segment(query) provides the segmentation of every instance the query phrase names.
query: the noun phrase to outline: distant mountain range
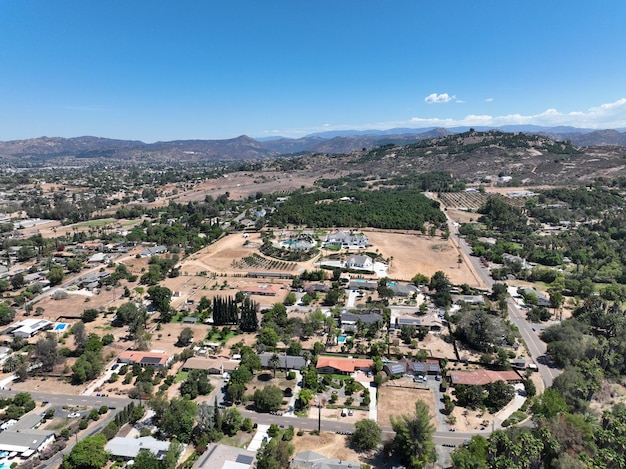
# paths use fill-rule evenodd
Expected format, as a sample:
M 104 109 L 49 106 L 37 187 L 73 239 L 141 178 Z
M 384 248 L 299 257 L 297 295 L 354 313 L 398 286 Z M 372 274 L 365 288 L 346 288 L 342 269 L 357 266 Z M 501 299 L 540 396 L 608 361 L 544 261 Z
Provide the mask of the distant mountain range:
M 245 136 L 222 140 L 182 140 L 166 142 L 147 143 L 131 140 L 119 140 L 87 136 L 72 138 L 46 137 L 0 142 L 0 159 L 9 162 L 41 162 L 56 158 L 59 162 L 69 159 L 107 159 L 135 161 L 234 161 L 309 153 L 343 154 L 388 144 L 404 145 L 430 139 L 468 131 L 470 127 L 450 128 L 424 128 L 420 129 L 400 128 L 386 130 L 346 131 L 332 131 L 313 134 L 297 139 L 278 137 L 255 139 Z M 610 130 L 596 130 L 571 127 L 503 126 L 496 129 L 505 132 L 518 132 L 543 135 L 557 141 L 568 140 L 576 146 L 615 145 L 626 147 L 626 129 Z M 490 130 L 494 127 L 472 127 L 478 131 Z

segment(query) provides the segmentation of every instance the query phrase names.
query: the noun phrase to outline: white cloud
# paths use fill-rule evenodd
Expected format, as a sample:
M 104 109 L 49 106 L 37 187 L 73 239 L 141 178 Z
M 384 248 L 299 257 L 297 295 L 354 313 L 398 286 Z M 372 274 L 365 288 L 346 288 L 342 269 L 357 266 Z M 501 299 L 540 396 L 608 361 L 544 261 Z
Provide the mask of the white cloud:
M 459 119 L 449 119 L 416 117 L 411 119 L 410 123 L 425 126 L 440 126 L 444 127 L 465 126 L 491 126 L 514 125 L 571 126 L 597 129 L 626 127 L 626 98 L 622 98 L 612 103 L 609 103 L 590 108 L 584 111 L 574 111 L 565 113 L 551 107 L 537 114 L 525 115 L 515 113 L 497 116 L 487 115 L 475 115 L 471 114 Z
M 429 104 L 440 103 L 446 103 L 451 101 L 455 99 L 457 97 L 455 96 L 450 96 L 446 93 L 441 94 L 433 93 L 424 98 L 424 101 Z
M 281 135 L 299 137 L 324 130 L 366 130 L 377 129 L 382 130 L 399 127 L 410 127 L 415 128 L 438 127 L 478 126 L 497 127 L 505 125 L 516 125 L 569 126 L 597 129 L 626 128 L 626 98 L 622 98 L 612 103 L 604 104 L 581 111 L 561 112 L 555 109 L 551 108 L 536 114 L 526 115 L 515 113 L 495 116 L 487 114 L 469 114 L 461 118 L 415 117 L 406 120 L 401 120 L 359 124 L 327 125 L 315 127 L 285 130 L 281 131 Z
M 493 102 L 494 99 L 490 97 L 491 98 L 487 98 L 486 97 L 485 102 Z

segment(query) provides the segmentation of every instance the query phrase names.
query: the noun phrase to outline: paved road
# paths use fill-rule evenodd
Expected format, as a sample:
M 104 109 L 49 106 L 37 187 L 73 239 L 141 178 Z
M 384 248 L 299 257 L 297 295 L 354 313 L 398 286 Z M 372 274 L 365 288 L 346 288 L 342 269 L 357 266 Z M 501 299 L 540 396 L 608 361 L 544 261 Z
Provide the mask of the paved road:
M 53 407 L 62 408 L 65 406 L 83 406 L 97 409 L 104 405 L 109 407 L 110 411 L 101 419 L 87 429 L 83 436 L 87 436 L 95 434 L 101 431 L 115 416 L 120 411 L 132 400 L 127 397 L 121 397 L 83 396 L 45 393 L 34 391 L 28 391 L 35 402 L 47 402 Z M 42 464 L 41 468 L 52 469 L 57 468 L 61 464 L 63 455 L 68 454 L 76 442 L 78 438 L 71 438 L 67 443 L 66 448 Z M 5 397 L 14 396 L 21 391 L 5 389 L 0 392 L 0 396 Z
M 510 296 L 507 300 L 509 318 L 518 328 L 522 338 L 526 344 L 533 360 L 538 365 L 538 370 L 542 377 L 546 388 L 551 386 L 554 379 L 562 372 L 545 364 L 546 344 L 539 337 L 537 332 L 533 330 L 533 326 L 527 321 L 525 312 L 519 308 L 517 304 Z M 465 259 L 472 267 L 477 276 L 490 290 L 494 283 L 487 268 L 483 266 L 479 259 L 471 255 L 473 249 L 459 236 L 457 224 L 449 218 L 446 212 L 445 213 L 448 220 L 448 224 L 452 238 L 462 252 Z M 426 196 L 435 200 L 432 194 L 426 192 Z

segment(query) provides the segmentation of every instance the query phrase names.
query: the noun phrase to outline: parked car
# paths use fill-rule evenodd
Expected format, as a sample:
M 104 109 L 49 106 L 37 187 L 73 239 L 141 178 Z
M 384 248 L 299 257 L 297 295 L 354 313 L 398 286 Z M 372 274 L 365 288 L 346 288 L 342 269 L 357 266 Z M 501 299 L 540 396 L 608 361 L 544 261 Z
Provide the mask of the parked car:
M 82 415 L 78 412 L 73 412 L 69 414 L 68 413 L 68 418 L 80 418 L 81 416 Z
M 348 412 L 349 417 L 350 416 L 353 416 L 353 411 L 351 408 Z

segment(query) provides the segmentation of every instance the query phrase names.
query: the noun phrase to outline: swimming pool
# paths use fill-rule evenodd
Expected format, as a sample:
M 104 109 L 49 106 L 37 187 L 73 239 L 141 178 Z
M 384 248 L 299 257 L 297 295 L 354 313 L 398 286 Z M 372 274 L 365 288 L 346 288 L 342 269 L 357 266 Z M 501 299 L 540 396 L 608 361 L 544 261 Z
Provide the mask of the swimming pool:
M 346 340 L 346 336 L 344 335 L 339 335 L 337 339 L 339 344 L 341 344 L 345 342 Z
M 57 323 L 54 327 L 54 331 L 59 332 L 61 332 L 70 327 L 68 323 Z M 0 468 L 1 469 L 2 469 L 1 465 Z

